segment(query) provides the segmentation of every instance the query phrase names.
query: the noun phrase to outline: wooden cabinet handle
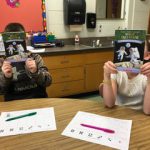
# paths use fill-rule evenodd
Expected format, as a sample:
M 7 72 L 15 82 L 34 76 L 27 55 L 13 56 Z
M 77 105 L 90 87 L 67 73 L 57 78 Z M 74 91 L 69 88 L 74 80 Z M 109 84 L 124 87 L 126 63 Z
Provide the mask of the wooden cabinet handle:
M 69 60 L 63 60 L 65 61 L 61 61 L 61 64 L 69 63 Z
M 66 75 L 62 76 L 62 78 L 70 78 L 70 76 L 69 75 Z
M 63 92 L 70 91 L 70 89 L 62 89 L 61 91 Z

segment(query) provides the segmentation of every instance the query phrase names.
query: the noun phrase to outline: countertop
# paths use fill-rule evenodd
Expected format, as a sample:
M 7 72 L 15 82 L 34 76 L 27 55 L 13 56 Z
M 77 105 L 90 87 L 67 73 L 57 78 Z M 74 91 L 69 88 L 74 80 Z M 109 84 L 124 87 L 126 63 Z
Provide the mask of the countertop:
M 74 46 L 76 45 L 66 45 L 62 47 L 55 47 L 45 48 L 45 51 L 44 52 L 40 52 L 38 53 L 37 50 L 39 49 L 36 49 L 36 53 L 37 53 L 41 55 L 54 55 L 65 54 L 76 53 L 89 52 L 93 51 L 108 50 L 113 49 L 113 45 L 106 45 L 99 47 L 95 47 L 79 44 L 81 45 Z M 3 56 L 5 55 L 5 53 L 3 50 L 1 53 L 0 51 L 0 55 Z M 40 49 L 38 50 L 40 51 Z
M 77 46 L 73 45 L 66 45 L 63 47 L 46 48 L 45 50 L 46 51 L 39 54 L 50 54 L 48 55 L 59 54 L 74 53 L 90 52 L 93 51 L 108 50 L 113 49 L 113 48 L 112 44 L 111 46 L 109 45 L 98 47 L 93 47 L 85 45 L 81 45 Z

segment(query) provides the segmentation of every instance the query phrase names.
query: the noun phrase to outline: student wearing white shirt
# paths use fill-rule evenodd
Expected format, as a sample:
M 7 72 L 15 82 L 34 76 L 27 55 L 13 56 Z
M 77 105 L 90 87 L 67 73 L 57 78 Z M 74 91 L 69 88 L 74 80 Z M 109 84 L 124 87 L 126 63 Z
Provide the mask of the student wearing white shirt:
M 106 106 L 112 108 L 115 104 L 117 105 L 130 107 L 130 108 L 138 110 L 143 110 L 144 113 L 148 115 L 150 114 L 150 97 L 149 99 L 150 91 L 150 62 L 145 63 L 141 66 L 140 71 L 140 73 L 126 72 L 121 71 L 117 71 L 116 66 L 113 62 L 109 61 L 104 64 L 104 72 L 103 89 L 103 93 L 104 102 Z M 148 52 L 146 51 L 149 50 L 150 50 L 149 47 L 145 50 L 145 54 L 146 56 Z

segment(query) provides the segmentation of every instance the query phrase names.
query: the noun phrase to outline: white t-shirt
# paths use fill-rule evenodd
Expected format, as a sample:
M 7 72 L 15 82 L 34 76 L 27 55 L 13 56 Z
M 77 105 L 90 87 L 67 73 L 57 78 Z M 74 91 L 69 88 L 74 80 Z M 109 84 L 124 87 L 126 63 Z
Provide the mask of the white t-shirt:
M 127 73 L 122 71 L 120 71 L 116 74 L 112 74 L 111 77 L 111 78 L 117 82 L 118 93 L 117 94 L 116 101 L 116 105 L 123 105 L 129 107 L 133 109 L 141 110 L 143 107 L 143 103 L 144 95 L 147 83 L 147 77 L 141 74 L 139 74 L 135 77 L 132 79 L 128 79 Z

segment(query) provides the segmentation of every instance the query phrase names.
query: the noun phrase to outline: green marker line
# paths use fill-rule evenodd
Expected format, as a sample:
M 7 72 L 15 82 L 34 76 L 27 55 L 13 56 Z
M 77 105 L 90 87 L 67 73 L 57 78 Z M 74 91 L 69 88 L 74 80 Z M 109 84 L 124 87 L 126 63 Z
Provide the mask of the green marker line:
M 4 121 L 10 121 L 22 118 L 32 116 L 37 114 L 37 112 L 32 112 L 27 114 L 26 114 L 14 117 L 10 118 Z

